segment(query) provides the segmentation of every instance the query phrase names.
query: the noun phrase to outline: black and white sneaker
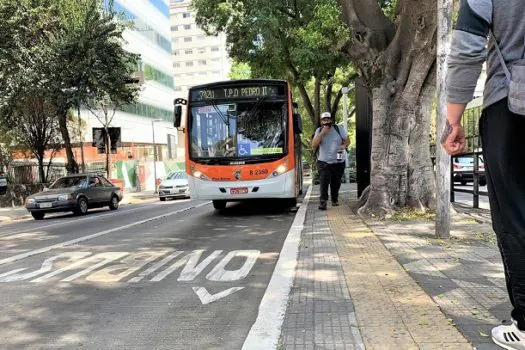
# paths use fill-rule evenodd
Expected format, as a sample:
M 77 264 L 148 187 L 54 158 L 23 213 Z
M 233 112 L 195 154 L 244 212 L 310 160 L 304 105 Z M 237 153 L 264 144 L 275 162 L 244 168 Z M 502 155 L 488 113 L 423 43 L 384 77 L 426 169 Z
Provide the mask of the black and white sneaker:
M 514 350 L 525 350 L 525 332 L 518 329 L 515 323 L 510 324 L 512 325 L 501 325 L 496 327 L 492 329 L 492 339 L 494 343 L 505 349 Z

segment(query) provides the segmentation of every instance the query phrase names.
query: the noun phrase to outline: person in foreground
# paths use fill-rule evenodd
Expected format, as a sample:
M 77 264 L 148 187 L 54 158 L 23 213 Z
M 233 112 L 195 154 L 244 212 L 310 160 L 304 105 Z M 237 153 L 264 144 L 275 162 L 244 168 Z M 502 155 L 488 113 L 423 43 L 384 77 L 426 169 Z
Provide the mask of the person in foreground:
M 328 188 L 330 185 L 331 198 L 333 206 L 338 206 L 338 196 L 345 165 L 345 150 L 349 143 L 347 134 L 334 123 L 329 112 L 324 112 L 321 116 L 321 126 L 315 132 L 312 142 L 312 148 L 317 151 L 317 165 L 320 175 L 320 199 L 319 210 L 327 210 L 328 192 Z
M 487 61 L 487 78 L 484 89 L 483 108 L 479 126 L 482 143 L 492 220 L 503 262 L 508 293 L 513 309 L 511 313 L 511 324 L 497 326 L 492 331 L 492 340 L 504 349 L 525 349 L 525 126 L 525 84 L 521 83 L 525 66 L 516 65 L 525 55 L 525 0 L 462 0 L 448 63 L 447 86 L 447 123 L 440 142 L 448 154 L 457 155 L 465 151 L 465 136 L 461 121 L 462 116 L 468 102 L 472 100 L 483 62 Z M 509 84 L 517 80 L 518 84 Z

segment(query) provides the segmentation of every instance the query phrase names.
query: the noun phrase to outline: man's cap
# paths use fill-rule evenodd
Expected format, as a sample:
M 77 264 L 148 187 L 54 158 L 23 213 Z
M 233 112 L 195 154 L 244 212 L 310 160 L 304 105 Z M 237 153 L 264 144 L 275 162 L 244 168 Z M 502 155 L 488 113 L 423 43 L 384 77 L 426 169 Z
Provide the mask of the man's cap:
M 321 118 L 319 119 L 323 119 L 328 118 L 326 119 L 331 119 L 331 113 L 329 112 L 324 112 L 321 114 Z

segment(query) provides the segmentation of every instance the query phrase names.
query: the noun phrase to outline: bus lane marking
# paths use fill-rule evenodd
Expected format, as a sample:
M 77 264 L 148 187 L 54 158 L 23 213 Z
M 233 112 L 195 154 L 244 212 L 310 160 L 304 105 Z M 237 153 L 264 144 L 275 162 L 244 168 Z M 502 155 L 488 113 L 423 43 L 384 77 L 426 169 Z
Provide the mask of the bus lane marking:
M 217 260 L 224 251 L 218 250 L 207 252 L 203 250 L 194 250 L 179 258 L 185 251 L 175 251 L 168 249 L 153 250 L 134 252 L 107 252 L 95 254 L 91 252 L 67 252 L 46 259 L 39 268 L 31 272 L 25 272 L 28 268 L 20 268 L 0 274 L 0 282 L 6 283 L 29 280 L 33 283 L 47 282 L 56 277 L 67 272 L 74 274 L 60 279 L 61 282 L 72 282 L 81 278 L 91 282 L 119 282 L 134 274 L 139 273 L 127 282 L 136 283 L 153 274 L 176 258 L 177 261 L 152 278 L 149 282 L 158 283 L 181 268 L 181 270 L 176 282 L 192 282 L 208 267 L 212 267 L 210 272 L 204 278 L 209 281 L 218 282 L 233 282 L 245 279 L 253 268 L 261 253 L 259 250 L 238 250 L 227 252 L 223 259 Z M 212 295 L 204 286 L 191 287 L 203 306 L 209 304 L 233 294 L 246 288 L 242 286 L 231 287 Z M 237 258 L 235 269 L 226 269 Z M 142 272 L 138 272 L 149 264 L 154 264 Z M 211 265 L 216 260 L 216 266 Z M 59 260 L 63 263 L 58 265 Z
M 206 288 L 202 287 L 194 287 L 192 288 L 195 293 L 196 293 L 200 300 L 203 305 L 206 305 L 213 302 L 228 296 L 234 293 L 243 289 L 245 288 L 243 287 L 233 287 L 218 293 L 214 294 L 213 295 L 208 292 Z
M 0 260 L 0 266 L 18 261 L 30 257 L 68 246 L 75 244 L 105 235 L 118 231 L 121 231 L 132 227 L 137 226 L 153 221 L 174 215 L 204 206 L 210 204 L 210 201 L 196 205 L 181 209 L 157 216 L 139 221 L 133 223 L 96 233 L 53 245 L 19 254 L 6 258 Z

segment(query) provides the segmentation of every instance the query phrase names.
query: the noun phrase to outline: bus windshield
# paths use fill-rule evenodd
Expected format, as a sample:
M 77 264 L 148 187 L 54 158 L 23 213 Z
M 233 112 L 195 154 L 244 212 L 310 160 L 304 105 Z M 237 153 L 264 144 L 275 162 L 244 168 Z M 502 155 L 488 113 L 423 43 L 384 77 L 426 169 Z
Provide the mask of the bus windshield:
M 262 98 L 256 101 L 215 104 L 211 100 L 191 108 L 190 118 L 190 151 L 192 159 L 226 158 L 231 160 L 238 158 L 243 159 L 255 157 L 281 156 L 286 153 L 287 102 L 281 101 L 266 101 Z

